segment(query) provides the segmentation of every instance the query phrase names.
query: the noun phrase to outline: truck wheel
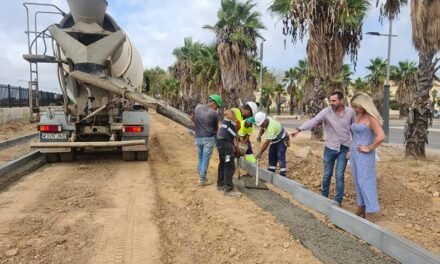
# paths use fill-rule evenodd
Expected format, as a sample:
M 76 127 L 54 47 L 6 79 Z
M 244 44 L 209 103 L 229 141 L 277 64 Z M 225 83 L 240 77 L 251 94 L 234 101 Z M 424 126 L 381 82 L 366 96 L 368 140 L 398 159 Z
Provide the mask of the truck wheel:
M 57 153 L 46 153 L 44 154 L 46 162 L 51 163 L 55 163 L 60 161 L 60 155 Z
M 133 151 L 124 151 L 122 152 L 123 160 L 126 161 L 134 161 L 136 158 L 136 153 Z
M 149 155 L 149 151 L 139 151 L 137 152 L 136 153 L 136 157 L 138 161 L 148 161 Z
M 71 152 L 67 152 L 61 153 L 59 155 L 62 162 L 71 162 L 75 161 L 76 156 L 74 151 L 72 150 Z

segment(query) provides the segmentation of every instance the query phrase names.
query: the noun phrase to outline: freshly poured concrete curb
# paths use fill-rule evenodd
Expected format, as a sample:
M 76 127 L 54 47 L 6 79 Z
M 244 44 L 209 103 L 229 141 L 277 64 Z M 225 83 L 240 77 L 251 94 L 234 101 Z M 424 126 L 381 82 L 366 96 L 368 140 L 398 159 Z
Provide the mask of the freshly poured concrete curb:
M 0 177 L 1 177 L 10 172 L 42 156 L 42 155 L 39 150 L 36 150 L 21 157 L 17 159 L 4 164 L 0 166 Z
M 292 180 L 261 168 L 259 170 L 259 178 L 264 181 L 272 184 L 276 187 L 292 195 L 294 199 L 307 206 L 327 216 L 332 223 L 359 238 L 369 243 L 393 258 L 402 263 L 406 263 L 411 264 L 415 263 L 420 264 L 440 264 L 440 256 L 431 252 L 412 242 L 384 228 L 357 216 L 337 206 L 336 202 L 321 196 L 309 190 L 303 185 Z M 247 171 L 251 176 L 256 176 L 256 165 L 242 159 L 240 162 L 241 167 Z
M 1 142 L 0 143 L 0 150 L 2 150 L 13 146 L 30 140 L 38 136 L 40 134 L 37 132 L 35 133 L 34 133 L 17 138 Z

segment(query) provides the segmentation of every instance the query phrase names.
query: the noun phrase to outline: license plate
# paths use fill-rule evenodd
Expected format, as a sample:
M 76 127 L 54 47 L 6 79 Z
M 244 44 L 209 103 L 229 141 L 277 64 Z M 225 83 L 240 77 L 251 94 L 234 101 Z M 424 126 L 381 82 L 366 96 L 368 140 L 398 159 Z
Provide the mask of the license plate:
M 56 140 L 67 139 L 67 134 L 59 133 L 42 133 L 41 135 L 41 139 L 50 140 Z

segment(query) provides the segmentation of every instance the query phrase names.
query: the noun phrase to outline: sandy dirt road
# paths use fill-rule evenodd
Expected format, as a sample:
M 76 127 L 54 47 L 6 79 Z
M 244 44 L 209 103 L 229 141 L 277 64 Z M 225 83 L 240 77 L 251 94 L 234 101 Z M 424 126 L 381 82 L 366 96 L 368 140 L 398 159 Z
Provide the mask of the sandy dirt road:
M 143 263 L 155 263 L 157 256 L 158 230 L 153 220 L 154 200 L 154 192 L 148 163 L 126 163 L 116 160 L 110 156 L 105 160 L 86 161 L 73 164 L 58 164 L 44 167 L 0 195 L 0 252 L 0 263 Z
M 122 162 L 120 154 L 102 153 L 82 156 L 76 163 L 61 163 L 48 165 L 25 177 L 7 190 L 0 193 L 0 263 L 179 263 L 320 263 L 313 255 L 291 236 L 287 228 L 276 222 L 273 216 L 259 208 L 245 197 L 237 198 L 226 197 L 215 189 L 214 185 L 203 188 L 197 186 L 196 165 L 196 156 L 192 138 L 185 129 L 158 115 L 152 113 L 151 159 L 147 162 Z M 214 180 L 216 159 L 214 156 L 209 172 L 209 177 Z

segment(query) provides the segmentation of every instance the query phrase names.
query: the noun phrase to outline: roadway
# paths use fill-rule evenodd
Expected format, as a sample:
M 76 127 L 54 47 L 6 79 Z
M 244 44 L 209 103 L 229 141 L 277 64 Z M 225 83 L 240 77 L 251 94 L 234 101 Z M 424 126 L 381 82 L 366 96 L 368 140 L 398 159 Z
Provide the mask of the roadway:
M 403 144 L 403 135 L 404 127 L 406 120 L 390 120 L 390 138 L 389 143 L 399 144 Z M 429 143 L 428 148 L 436 149 L 440 149 L 440 119 L 433 119 L 433 126 L 429 130 L 430 132 L 428 136 Z M 283 117 L 278 119 L 283 125 L 287 130 L 300 126 L 300 125 L 307 120 L 296 120 L 292 118 Z M 304 133 L 309 133 L 308 131 Z

